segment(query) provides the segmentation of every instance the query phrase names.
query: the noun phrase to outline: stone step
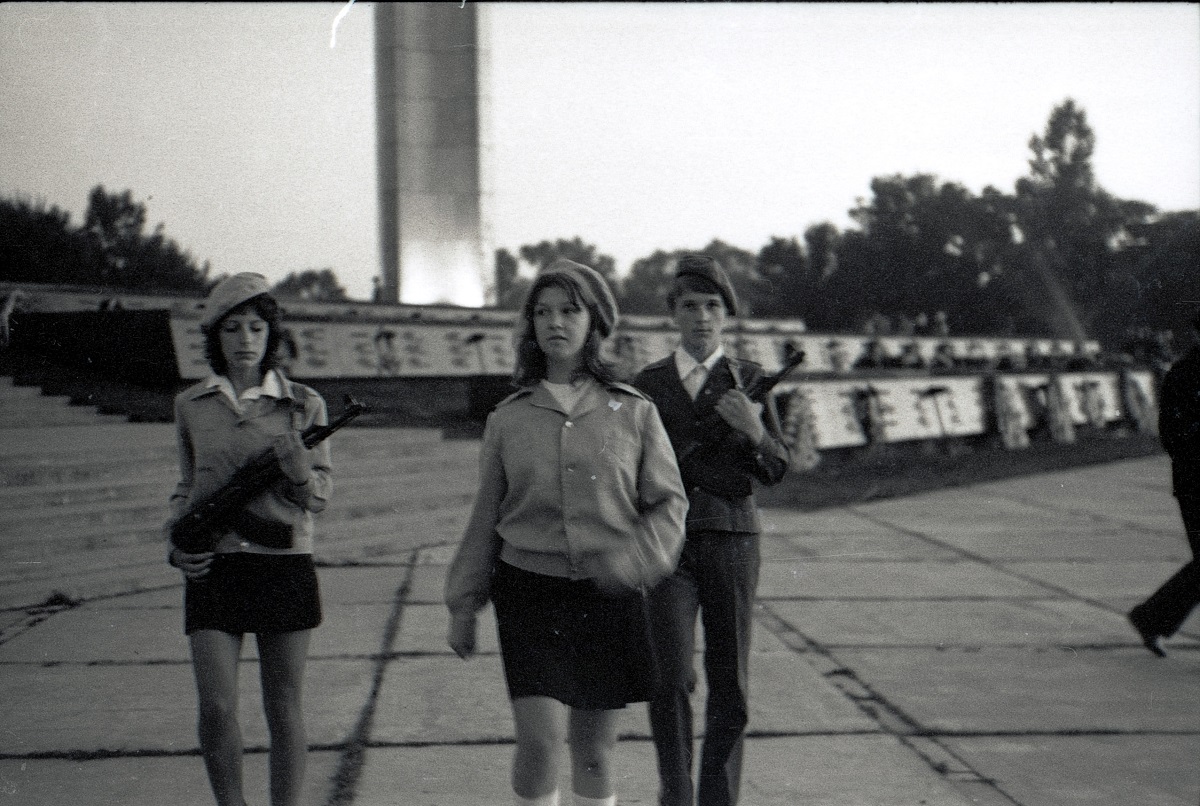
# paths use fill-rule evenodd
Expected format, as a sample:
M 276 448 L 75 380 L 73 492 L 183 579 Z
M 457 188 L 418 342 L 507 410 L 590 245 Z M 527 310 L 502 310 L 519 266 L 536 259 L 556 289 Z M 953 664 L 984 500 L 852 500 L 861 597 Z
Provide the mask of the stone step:
M 90 547 L 122 539 L 122 531 L 140 534 L 159 531 L 168 513 L 169 486 L 153 497 L 132 501 L 66 505 L 49 510 L 32 508 L 0 511 L 0 555 L 24 545 L 63 540 Z M 473 484 L 431 476 L 406 486 L 403 492 L 371 486 L 337 492 L 329 508 L 317 516 L 325 523 L 388 515 L 400 517 L 450 506 L 469 507 L 476 493 Z
M 32 468 L 0 468 L 0 511 L 36 508 L 53 509 L 77 504 L 126 502 L 155 496 L 161 497 L 165 479 L 171 479 L 171 489 L 179 475 L 173 458 L 169 461 L 108 464 L 90 470 L 75 466 L 52 465 Z M 389 486 L 394 494 L 400 494 L 414 478 L 433 476 L 458 480 L 465 474 L 473 480 L 477 474 L 477 459 L 473 456 L 462 458 L 434 456 L 376 459 L 369 462 L 351 461 L 335 462 L 335 488 L 339 500 L 345 491 L 367 485 L 384 494 Z
M 111 565 L 110 557 L 151 557 L 157 563 L 165 557 L 165 540 L 160 523 L 144 528 L 99 527 L 73 535 L 60 533 L 41 539 L 14 541 L 0 538 L 0 590 L 23 580 L 52 578 L 66 559 L 86 565 L 90 556 L 97 568 Z M 455 541 L 460 538 L 469 516 L 469 505 L 460 501 L 428 506 L 422 509 L 403 512 L 377 512 L 369 516 L 324 522 L 318 516 L 317 533 L 318 554 L 328 554 L 331 559 L 342 561 L 361 556 L 381 557 L 404 553 L 418 543 Z
M 34 409 L 26 409 L 6 410 L 0 418 L 0 431 L 6 431 L 10 429 L 37 428 L 51 428 L 61 426 L 69 426 L 125 422 L 125 417 L 113 414 L 99 414 L 90 408 L 40 408 Z

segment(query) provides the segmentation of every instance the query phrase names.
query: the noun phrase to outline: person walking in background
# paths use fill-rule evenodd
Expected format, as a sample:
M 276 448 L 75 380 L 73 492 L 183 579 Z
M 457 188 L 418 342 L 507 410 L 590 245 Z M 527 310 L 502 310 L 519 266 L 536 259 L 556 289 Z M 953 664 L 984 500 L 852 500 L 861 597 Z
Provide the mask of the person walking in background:
M 681 258 L 666 303 L 682 341 L 673 355 L 643 368 L 633 383 L 656 403 L 678 459 L 689 499 L 685 542 L 677 570 L 650 593 L 653 635 L 663 683 L 648 707 L 658 762 L 661 806 L 730 806 L 738 802 L 744 733 L 748 720 L 748 670 L 752 615 L 760 568 L 759 519 L 751 481 L 771 485 L 781 481 L 790 461 L 773 408 L 753 401 L 742 391 L 762 374 L 760 365 L 724 355 L 721 337 L 727 316 L 737 315 L 736 293 L 720 265 L 708 256 L 694 255 Z M 698 787 L 693 787 L 693 718 L 689 698 L 697 680 L 693 662 L 695 625 L 699 613 L 704 637 L 704 664 L 708 693 Z M 727 425 L 725 438 L 711 445 L 714 419 Z
M 1160 398 L 1159 429 L 1160 440 L 1171 461 L 1173 493 L 1177 500 L 1187 538 L 1193 558 L 1147 599 L 1129 611 L 1128 618 L 1148 650 L 1161 657 L 1166 655 L 1160 641 L 1175 634 L 1200 600 L 1200 344 L 1193 347 L 1169 368 L 1162 382 Z M 1200 332 L 1200 315 L 1191 323 Z
M 189 639 L 198 696 L 198 735 L 211 787 L 219 806 L 245 806 L 242 770 L 243 741 L 238 718 L 238 664 L 245 633 L 256 634 L 264 709 L 270 736 L 269 775 L 272 806 L 291 806 L 298 801 L 306 764 L 307 742 L 301 705 L 302 684 L 311 630 L 321 622 L 321 605 L 313 558 L 313 514 L 324 509 L 332 491 L 330 452 L 327 441 L 306 450 L 299 434 L 306 428 L 327 423 L 326 403 L 312 388 L 290 381 L 275 367 L 282 332 L 279 308 L 263 275 L 243 272 L 221 280 L 208 295 L 202 327 L 211 376 L 176 396 L 175 411 L 181 479 L 170 500 L 171 514 L 166 531 L 196 503 L 226 485 L 238 470 L 264 452 L 272 451 L 285 478 L 249 504 L 247 522 L 216 536 L 213 552 L 189 553 L 171 547 L 167 558 L 185 577 L 185 632 Z M 273 533 L 291 534 L 288 540 L 266 539 L 263 524 Z
M 644 591 L 673 570 L 681 547 L 687 501 L 669 441 L 654 405 L 635 389 L 614 379 L 611 368 L 600 360 L 600 342 L 612 332 L 619 312 L 603 277 L 586 266 L 560 258 L 535 279 L 521 310 L 514 381 L 521 389 L 497 405 L 487 419 L 480 457 L 480 485 L 464 538 L 449 568 L 444 595 L 449 611 L 448 645 L 464 660 L 476 651 L 476 614 L 490 599 L 494 604 L 504 671 L 514 718 L 516 741 L 511 780 L 517 806 L 552 806 L 558 803 L 558 769 L 564 746 L 569 746 L 575 806 L 614 806 L 616 799 L 611 757 L 617 740 L 617 717 L 625 704 L 648 701 L 656 680 Z

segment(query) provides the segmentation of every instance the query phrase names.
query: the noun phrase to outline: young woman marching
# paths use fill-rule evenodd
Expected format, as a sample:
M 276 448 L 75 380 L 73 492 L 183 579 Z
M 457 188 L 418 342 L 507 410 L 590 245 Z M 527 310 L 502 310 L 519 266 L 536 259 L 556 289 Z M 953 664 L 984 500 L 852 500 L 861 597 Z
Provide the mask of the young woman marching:
M 242 273 L 221 280 L 208 296 L 202 325 L 211 376 L 178 395 L 175 404 L 181 479 L 171 499 L 171 524 L 188 511 L 191 505 L 224 486 L 237 470 L 265 451 L 272 451 L 285 478 L 250 503 L 241 524 L 216 536 L 215 550 L 192 554 L 170 548 L 169 559 L 185 576 L 185 632 L 189 639 L 198 696 L 198 735 L 211 786 L 218 806 L 243 806 L 242 737 L 238 719 L 238 662 L 245 633 L 256 634 L 265 715 L 270 733 L 270 795 L 272 806 L 291 806 L 298 801 L 305 769 L 307 745 L 301 706 L 301 689 L 311 629 L 321 622 L 321 607 L 313 559 L 313 513 L 324 510 L 332 489 L 328 442 L 306 450 L 299 435 L 303 429 L 328 422 L 325 403 L 315 390 L 289 380 L 274 366 L 282 333 L 279 306 L 269 293 L 269 282 L 260 274 Z
M 511 781 L 517 806 L 553 806 L 558 803 L 558 769 L 565 747 L 569 747 L 575 806 L 612 806 L 616 800 L 611 762 L 620 710 L 629 703 L 647 701 L 655 688 L 656 674 L 648 628 L 645 590 L 673 571 L 682 545 L 687 501 L 670 443 L 653 403 L 632 387 L 615 381 L 611 370 L 600 358 L 600 345 L 616 326 L 617 308 L 603 277 L 586 266 L 560 258 L 535 279 L 522 309 L 517 342 L 516 392 L 489 414 L 480 457 L 480 487 L 466 532 L 447 576 L 446 601 L 450 611 L 448 643 L 464 660 L 475 652 L 476 614 L 490 599 L 494 605 L 505 677 L 513 710 L 516 739 Z

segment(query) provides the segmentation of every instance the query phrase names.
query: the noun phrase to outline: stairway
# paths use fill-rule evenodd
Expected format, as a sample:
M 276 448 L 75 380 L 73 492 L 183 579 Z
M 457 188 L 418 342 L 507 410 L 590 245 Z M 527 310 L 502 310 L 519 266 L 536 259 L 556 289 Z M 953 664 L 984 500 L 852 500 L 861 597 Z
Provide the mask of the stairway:
M 179 477 L 173 424 L 132 423 L 40 396 L 35 389 L 14 387 L 6 377 L 0 380 L 0 513 L 0 611 L 178 585 L 181 576 L 166 564 L 162 529 L 169 497 Z M 443 439 L 440 429 L 348 428 L 331 437 L 336 491 L 328 509 L 317 516 L 317 562 L 327 564 L 397 562 L 415 547 L 453 543 L 460 537 L 476 486 L 478 441 Z

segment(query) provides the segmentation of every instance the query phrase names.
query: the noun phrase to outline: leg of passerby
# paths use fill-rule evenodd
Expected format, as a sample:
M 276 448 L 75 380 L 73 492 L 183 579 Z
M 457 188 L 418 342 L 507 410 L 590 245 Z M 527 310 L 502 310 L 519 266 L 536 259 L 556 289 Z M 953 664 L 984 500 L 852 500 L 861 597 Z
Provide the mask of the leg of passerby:
M 648 596 L 652 638 L 659 670 L 659 685 L 647 708 L 656 751 L 660 786 L 659 806 L 692 806 L 694 802 L 693 770 L 693 717 L 689 695 L 695 689 L 694 640 L 698 604 L 695 579 L 691 571 L 690 551 L 686 543 L 676 573 L 658 584 Z
M 759 577 L 760 557 L 758 536 L 733 534 L 711 538 L 704 546 L 706 557 L 699 575 L 701 618 L 704 635 L 704 663 L 708 692 L 705 717 L 705 736 L 700 758 L 697 806 L 736 806 L 739 796 L 745 731 L 749 718 L 749 665 L 754 601 Z
M 261 634 L 257 636 L 264 710 L 270 737 L 269 768 L 271 806 L 294 806 L 299 800 L 306 768 L 307 742 L 302 705 L 302 684 L 311 632 L 306 630 L 291 632 Z
M 1179 497 L 1178 501 L 1193 560 L 1186 564 L 1147 599 L 1129 612 L 1129 619 L 1141 637 L 1144 644 L 1150 651 L 1160 656 L 1166 655 L 1159 640 L 1174 635 L 1200 601 L 1200 498 Z
M 558 772 L 567 737 L 568 707 L 551 698 L 543 696 L 526 696 L 512 700 L 516 743 L 512 773 L 512 784 L 516 806 L 555 806 L 559 803 Z
M 573 806 L 615 806 L 616 800 L 614 780 L 612 769 L 612 757 L 617 743 L 619 710 L 591 710 L 571 709 L 569 723 L 569 743 L 572 767 Z
M 198 736 L 211 787 L 218 806 L 244 806 L 242 766 L 243 744 L 238 717 L 238 663 L 242 641 L 242 637 L 215 630 L 198 630 L 189 636 L 198 696 Z

